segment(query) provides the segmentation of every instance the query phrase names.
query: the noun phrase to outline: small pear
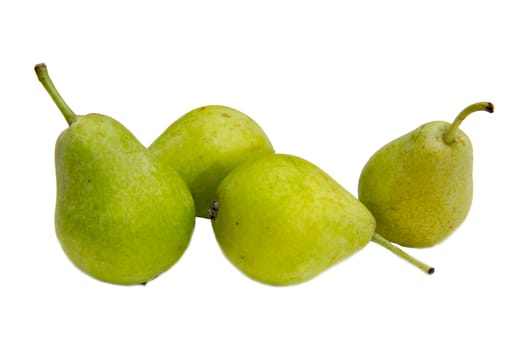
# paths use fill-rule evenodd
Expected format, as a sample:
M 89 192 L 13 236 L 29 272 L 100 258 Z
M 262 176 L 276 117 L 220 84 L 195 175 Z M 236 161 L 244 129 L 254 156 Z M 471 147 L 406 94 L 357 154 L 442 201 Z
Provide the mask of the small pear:
M 233 168 L 245 161 L 263 156 L 274 152 L 271 142 L 258 124 L 248 116 L 241 112 L 225 106 L 215 105 L 209 105 L 192 110 L 174 122 L 150 145 L 149 149 L 154 158 L 170 167 L 181 175 L 188 185 L 194 198 L 197 216 L 207 218 L 209 205 L 220 182 Z
M 427 272 L 432 273 L 434 269 L 414 259 L 374 233 L 375 219 L 365 206 L 328 175 L 310 162 L 295 156 L 283 154 L 273 154 L 258 159 L 243 163 L 224 178 L 217 190 L 216 196 L 210 208 L 210 215 L 216 239 L 225 255 L 235 267 L 254 280 L 271 285 L 291 285 L 301 283 L 311 279 L 332 266 L 356 253 L 373 240 Z
M 377 221 L 376 231 L 390 241 L 408 247 L 430 247 L 443 241 L 464 222 L 470 209 L 473 195 L 473 152 L 472 145 L 467 135 L 459 129 L 460 123 L 470 114 L 476 111 L 493 112 L 494 106 L 488 102 L 481 102 L 469 106 L 460 113 L 452 124 L 442 121 L 429 122 L 383 146 L 370 158 L 364 167 L 360 176 L 358 190 L 359 198 L 373 214 Z
M 59 95 L 50 78 L 45 64 L 38 64 L 35 68 L 38 77 L 68 122 L 69 127 L 61 133 L 56 143 L 55 158 L 57 192 L 55 215 L 55 226 L 57 237 L 66 255 L 80 270 L 101 281 L 123 285 L 144 284 L 168 269 L 180 258 L 189 243 L 195 223 L 194 206 L 190 191 L 180 176 L 157 163 L 142 144 L 121 124 L 112 118 L 99 114 L 75 115 Z

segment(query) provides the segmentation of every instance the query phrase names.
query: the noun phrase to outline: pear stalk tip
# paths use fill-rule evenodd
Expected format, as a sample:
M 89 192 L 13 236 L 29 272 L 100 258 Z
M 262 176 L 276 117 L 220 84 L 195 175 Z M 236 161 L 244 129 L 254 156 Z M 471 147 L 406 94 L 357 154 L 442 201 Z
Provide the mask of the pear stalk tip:
M 37 63 L 34 68 L 35 68 L 36 71 L 47 68 L 45 63 L 41 62 L 43 63 Z

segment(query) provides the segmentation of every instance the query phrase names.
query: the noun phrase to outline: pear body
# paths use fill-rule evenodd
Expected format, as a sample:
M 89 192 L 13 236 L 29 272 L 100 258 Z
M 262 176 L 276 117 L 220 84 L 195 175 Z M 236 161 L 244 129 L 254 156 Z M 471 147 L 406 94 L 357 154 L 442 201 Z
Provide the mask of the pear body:
M 246 275 L 257 281 L 272 285 L 292 285 L 307 281 L 363 248 L 371 240 L 375 226 L 375 220 L 369 211 L 357 199 L 323 171 L 308 161 L 294 156 L 282 154 L 273 154 L 243 164 L 231 172 L 222 182 L 217 190 L 216 201 L 212 207 L 212 223 L 216 238 L 225 256 L 240 270 Z
M 430 247 L 445 240 L 465 219 L 471 206 L 473 191 L 473 152 L 470 140 L 464 132 L 458 130 L 455 141 L 447 145 L 443 140 L 443 136 L 451 125 L 447 122 L 435 121 L 423 125 L 413 131 L 390 142 L 377 151 L 364 166 L 359 181 L 359 198 L 373 214 L 377 222 L 376 232 L 392 242 L 409 247 Z
M 208 219 L 208 209 L 218 186 L 224 177 L 238 165 L 245 161 L 263 156 L 274 152 L 271 142 L 258 124 L 251 118 L 239 111 L 225 106 L 212 105 L 194 109 L 177 120 L 171 125 L 150 145 L 149 149 L 154 158 L 170 167 L 181 175 L 188 185 L 194 198 L 197 216 Z
M 58 138 L 55 151 L 57 190 L 55 224 L 57 236 L 67 256 L 78 268 L 96 279 L 111 283 L 127 285 L 145 283 L 170 268 L 182 255 L 189 243 L 195 222 L 193 201 L 189 189 L 180 176 L 156 163 L 147 150 L 126 128 L 112 118 L 97 113 L 79 117 Z

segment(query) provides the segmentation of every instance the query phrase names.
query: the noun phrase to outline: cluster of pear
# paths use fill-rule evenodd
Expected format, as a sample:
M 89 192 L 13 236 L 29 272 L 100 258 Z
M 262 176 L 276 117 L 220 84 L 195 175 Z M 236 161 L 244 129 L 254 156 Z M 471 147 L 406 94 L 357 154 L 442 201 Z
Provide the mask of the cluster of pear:
M 45 64 L 36 64 L 35 70 L 39 79 L 69 124 L 56 141 L 55 158 L 57 192 L 55 214 L 55 226 L 57 237 L 65 253 L 75 266 L 92 277 L 105 282 L 125 285 L 144 284 L 166 271 L 179 260 L 189 245 L 197 217 L 209 218 L 217 241 L 228 260 L 251 279 L 270 285 L 291 285 L 308 281 L 335 264 L 349 257 L 373 241 L 429 274 L 434 272 L 433 268 L 411 256 L 393 243 L 409 247 L 428 247 L 443 241 L 466 219 L 472 199 L 472 145 L 458 126 L 468 114 L 478 110 L 493 111 L 493 104 L 483 102 L 467 107 L 452 124 L 441 122 L 428 123 L 388 144 L 374 154 L 363 169 L 359 183 L 359 200 L 317 166 L 297 156 L 276 153 L 268 137 L 257 123 L 245 114 L 226 106 L 205 106 L 191 111 L 177 120 L 148 147 L 143 146 L 122 124 L 107 116 L 99 114 L 76 115 L 61 97 L 50 78 Z

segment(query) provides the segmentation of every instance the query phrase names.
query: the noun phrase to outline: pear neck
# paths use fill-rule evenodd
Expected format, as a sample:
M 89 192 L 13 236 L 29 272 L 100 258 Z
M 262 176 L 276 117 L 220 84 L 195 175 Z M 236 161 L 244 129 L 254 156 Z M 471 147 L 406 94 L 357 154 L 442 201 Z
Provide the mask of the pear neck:
M 67 104 L 64 100 L 59 93 L 50 77 L 46 66 L 43 62 L 35 66 L 35 71 L 39 80 L 65 118 L 69 126 L 79 118 Z
M 462 122 L 466 117 L 475 112 L 480 111 L 485 111 L 493 114 L 494 109 L 494 105 L 489 102 L 480 102 L 471 105 L 467 107 L 458 114 L 454 121 L 448 129 L 443 136 L 443 139 L 446 144 L 451 144 L 455 141 L 459 127 Z

